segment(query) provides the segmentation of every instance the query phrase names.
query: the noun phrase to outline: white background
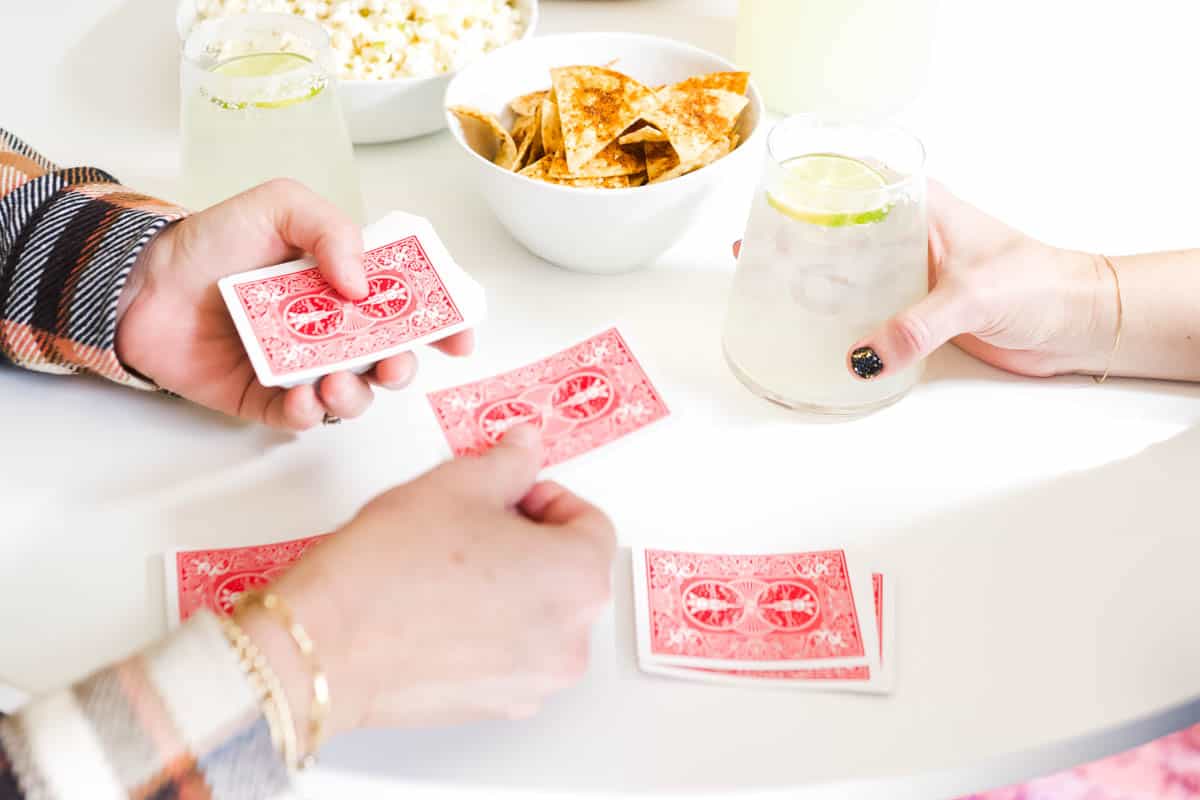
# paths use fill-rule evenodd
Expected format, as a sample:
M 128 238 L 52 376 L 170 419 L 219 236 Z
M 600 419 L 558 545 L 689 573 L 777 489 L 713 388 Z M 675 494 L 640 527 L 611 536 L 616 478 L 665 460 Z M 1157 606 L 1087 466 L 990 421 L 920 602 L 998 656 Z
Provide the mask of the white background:
M 408 393 L 383 397 L 365 420 L 295 438 L 238 425 L 183 404 L 94 382 L 0 371 L 0 448 L 0 672 L 28 690 L 57 686 L 146 642 L 163 629 L 158 554 L 167 547 L 233 544 L 330 530 L 373 494 L 426 468 L 443 453 L 420 392 L 517 363 L 618 317 L 645 350 L 676 413 L 673 424 L 622 447 L 562 466 L 555 475 L 609 509 L 624 539 L 720 547 L 743 541 L 788 548 L 830 539 L 863 547 L 898 578 L 898 686 L 890 698 L 713 689 L 637 675 L 626 647 L 626 599 L 598 631 L 594 668 L 585 685 L 558 698 L 537 721 L 425 733 L 372 735 L 336 744 L 308 788 L 316 795 L 396 796 L 388 787 L 407 783 L 403 796 L 496 796 L 498 791 L 731 792 L 736 787 L 799 796 L 945 797 L 1069 766 L 1196 721 L 1200 668 L 1194 569 L 1200 555 L 1194 520 L 1200 389 L 1152 382 L 1028 381 L 997 373 L 948 348 L 932 358 L 925 382 L 900 405 L 856 423 L 817 426 L 759 402 L 730 377 L 719 356 L 719 328 L 733 264 L 727 252 L 744 219 L 754 176 L 727 191 L 653 270 L 612 278 L 568 274 L 530 256 L 510 240 L 474 194 L 455 144 L 444 135 L 357 151 L 371 216 L 396 208 L 429 216 L 456 257 L 487 289 L 493 314 L 481 330 L 479 355 L 465 364 L 426 354 L 419 384 Z M 1117 253 L 1198 246 L 1195 76 L 1200 8 L 1189 3 L 943 2 L 930 87 L 903 120 L 928 146 L 930 175 L 1014 225 L 1055 244 Z M 0 122 L 63 163 L 96 163 L 137 188 L 171 197 L 177 176 L 177 44 L 169 4 L 160 0 L 24 3 L 2 0 L 0 37 Z M 542 32 L 603 28 L 661 33 L 730 53 L 733 4 L 724 0 L 546 0 Z

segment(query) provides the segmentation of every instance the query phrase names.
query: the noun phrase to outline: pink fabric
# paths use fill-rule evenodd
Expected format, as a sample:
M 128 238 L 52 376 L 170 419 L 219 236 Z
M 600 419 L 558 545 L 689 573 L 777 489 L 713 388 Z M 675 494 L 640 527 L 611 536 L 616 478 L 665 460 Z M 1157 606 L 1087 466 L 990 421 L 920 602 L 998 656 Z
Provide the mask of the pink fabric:
M 1200 797 L 1200 724 L 1129 751 L 1067 771 L 1021 784 L 970 796 L 960 800 L 1188 800 Z

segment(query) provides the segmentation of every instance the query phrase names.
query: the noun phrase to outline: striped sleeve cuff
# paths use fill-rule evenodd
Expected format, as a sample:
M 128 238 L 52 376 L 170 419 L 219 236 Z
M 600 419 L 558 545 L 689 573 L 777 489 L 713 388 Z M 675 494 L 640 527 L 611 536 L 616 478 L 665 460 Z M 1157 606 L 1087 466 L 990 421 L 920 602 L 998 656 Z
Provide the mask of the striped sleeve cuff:
M 269 729 L 233 653 L 213 616 L 200 612 L 162 642 L 127 661 L 93 675 L 69 689 L 40 698 L 9 718 L 0 719 L 0 797 L 5 797 L 4 761 L 8 760 L 12 786 L 21 800 L 49 800 L 184 797 L 200 800 L 261 800 L 279 795 L 288 788 L 288 774 L 271 741 Z
M 85 168 L 53 171 L 25 182 L 0 200 L 0 218 L 5 220 L 7 242 L 0 242 L 0 252 L 7 250 L 0 280 L 0 355 L 19 366 L 43 372 L 60 373 L 89 372 L 137 388 L 155 388 L 126 370 L 115 355 L 116 310 L 120 295 L 137 257 L 149 240 L 171 222 L 184 216 L 184 210 L 130 191 L 99 171 Z

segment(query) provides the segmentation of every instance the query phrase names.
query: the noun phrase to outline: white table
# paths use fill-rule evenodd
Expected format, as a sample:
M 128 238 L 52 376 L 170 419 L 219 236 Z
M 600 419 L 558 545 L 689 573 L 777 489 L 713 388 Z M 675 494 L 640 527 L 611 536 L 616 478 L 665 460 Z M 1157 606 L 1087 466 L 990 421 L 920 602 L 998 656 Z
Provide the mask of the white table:
M 717 547 L 741 540 L 786 547 L 830 539 L 866 548 L 899 579 L 898 688 L 887 698 L 709 688 L 642 677 L 630 658 L 626 598 L 597 630 L 594 668 L 584 684 L 556 699 L 536 721 L 416 733 L 367 733 L 331 745 L 325 767 L 308 782 L 311 796 L 493 796 L 509 793 L 769 791 L 792 797 L 942 797 L 1030 777 L 1122 749 L 1200 719 L 1200 596 L 1191 583 L 1200 553 L 1193 508 L 1200 443 L 1200 388 L 1143 382 L 1027 381 L 991 371 L 949 347 L 932 358 L 926 381 L 904 402 L 865 420 L 840 425 L 812 425 L 755 399 L 730 376 L 719 355 L 718 334 L 732 268 L 728 248 L 745 216 L 752 175 L 706 212 L 688 238 L 651 270 L 612 279 L 569 274 L 537 260 L 510 240 L 473 194 L 447 135 L 358 150 L 371 213 L 400 207 L 430 216 L 459 260 L 487 286 L 494 313 L 481 330 L 479 355 L 465 365 L 427 354 L 415 389 L 382 398 L 364 420 L 295 437 L 239 426 L 185 404 L 101 384 L 0 370 L 0 443 L 5 457 L 0 472 L 0 672 L 32 691 L 55 686 L 143 644 L 163 630 L 159 552 L 174 545 L 216 546 L 330 530 L 376 492 L 428 468 L 442 451 L 423 409 L 422 390 L 508 366 L 617 316 L 656 363 L 676 421 L 633 445 L 560 467 L 555 476 L 609 508 L 626 543 L 646 539 Z M 1193 80 L 1200 62 L 1192 41 L 1196 13 L 1168 0 L 1139 5 L 981 1 L 944 3 L 933 80 L 906 120 L 928 145 L 930 170 L 964 195 L 1036 235 L 1067 245 L 1117 252 L 1197 245 L 1195 188 L 1200 182 Z M 101 164 L 128 183 L 170 197 L 176 177 L 176 38 L 163 0 L 10 4 L 0 17 L 0 120 L 56 159 Z M 605 27 L 667 33 L 727 52 L 732 35 L 732 0 L 545 0 L 543 32 Z

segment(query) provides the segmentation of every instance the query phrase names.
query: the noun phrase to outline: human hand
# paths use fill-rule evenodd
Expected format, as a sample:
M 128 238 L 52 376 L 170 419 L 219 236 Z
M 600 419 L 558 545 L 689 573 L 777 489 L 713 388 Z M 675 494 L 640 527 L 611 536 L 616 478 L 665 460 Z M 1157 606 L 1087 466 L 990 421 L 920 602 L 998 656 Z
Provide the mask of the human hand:
M 547 695 L 578 680 L 587 668 L 590 626 L 608 600 L 615 541 L 612 525 L 601 511 L 554 483 L 534 481 L 543 457 L 535 429 L 521 425 L 485 456 L 455 460 L 376 498 L 335 535 L 322 542 L 272 586 L 311 634 L 330 680 L 333 716 L 327 723 L 330 734 L 364 726 L 429 726 L 493 717 L 518 718 L 533 714 Z M 293 712 L 306 718 L 312 685 L 286 633 L 259 609 L 250 607 L 238 620 L 263 651 L 287 688 Z
M 416 356 L 407 352 L 381 361 L 362 377 L 346 372 L 328 375 L 315 384 L 285 389 L 264 387 L 258 381 L 215 283 L 223 276 L 295 259 L 307 252 L 314 256 L 323 275 L 335 289 L 351 300 L 366 296 L 367 284 L 361 261 L 362 241 L 359 228 L 334 206 L 294 180 L 272 180 L 174 224 L 155 237 L 139 257 L 123 296 L 116 334 L 117 356 L 125 365 L 178 395 L 223 413 L 285 429 L 302 430 L 318 424 L 326 414 L 347 419 L 362 415 L 372 400 L 372 384 L 398 389 L 410 383 L 416 370 Z M 466 355 L 473 348 L 473 336 L 469 330 L 434 345 L 449 355 Z
M 880 328 L 849 347 L 849 353 L 870 347 L 885 367 L 871 378 L 905 369 L 951 340 L 967 353 L 991 365 L 1022 375 L 1047 376 L 1068 372 L 1101 372 L 1114 338 L 1117 293 L 1110 274 L 1099 256 L 1051 247 L 1012 228 L 955 197 L 938 182 L 928 182 L 930 294 L 883 324 Z

